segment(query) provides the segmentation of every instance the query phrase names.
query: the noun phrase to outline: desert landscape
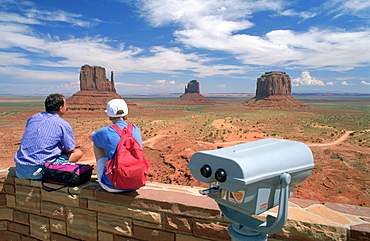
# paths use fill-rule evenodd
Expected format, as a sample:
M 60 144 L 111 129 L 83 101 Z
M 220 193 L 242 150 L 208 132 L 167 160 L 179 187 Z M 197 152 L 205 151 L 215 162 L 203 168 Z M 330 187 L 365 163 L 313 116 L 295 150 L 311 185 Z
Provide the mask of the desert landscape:
M 314 154 L 315 166 L 310 176 L 302 183 L 295 187 L 294 197 L 298 198 L 363 206 L 370 207 L 370 128 L 369 123 L 370 107 L 370 95 L 297 95 L 296 98 L 309 107 L 300 109 L 278 108 L 259 108 L 247 106 L 244 103 L 254 95 L 241 94 L 208 96 L 213 105 L 197 105 L 175 104 L 178 96 L 123 96 L 130 104 L 129 122 L 138 126 L 141 130 L 145 154 L 152 164 L 148 181 L 182 185 L 208 187 L 194 179 L 186 166 L 194 152 L 225 147 L 266 138 L 278 138 L 299 141 L 307 144 Z M 27 119 L 33 114 L 44 110 L 43 103 L 46 96 L 0 96 L 0 171 L 5 171 L 9 167 L 14 166 L 13 157 L 19 146 Z M 81 162 L 94 164 L 92 144 L 87 136 L 100 128 L 111 124 L 103 110 L 70 111 L 63 117 L 73 126 L 77 146 L 85 153 Z

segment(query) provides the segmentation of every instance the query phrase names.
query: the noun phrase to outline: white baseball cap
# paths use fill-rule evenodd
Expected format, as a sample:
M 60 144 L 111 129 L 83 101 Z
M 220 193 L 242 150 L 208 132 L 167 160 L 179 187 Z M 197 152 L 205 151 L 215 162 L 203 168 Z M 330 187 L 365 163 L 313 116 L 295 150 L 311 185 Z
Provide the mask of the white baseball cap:
M 128 113 L 128 107 L 126 103 L 123 99 L 112 99 L 114 100 L 110 100 L 107 104 L 105 112 L 106 112 L 109 117 L 122 117 L 127 115 Z M 124 111 L 123 112 L 123 114 L 118 114 L 116 113 L 120 110 Z

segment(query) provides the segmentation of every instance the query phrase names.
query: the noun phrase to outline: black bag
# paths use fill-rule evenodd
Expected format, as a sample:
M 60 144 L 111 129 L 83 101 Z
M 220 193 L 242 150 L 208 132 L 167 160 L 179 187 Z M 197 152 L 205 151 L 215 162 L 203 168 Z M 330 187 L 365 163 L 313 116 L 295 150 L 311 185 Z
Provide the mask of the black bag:
M 42 180 L 42 187 L 44 190 L 49 192 L 61 189 L 65 187 L 72 187 L 80 185 L 90 180 L 93 170 L 93 166 L 85 164 L 69 163 L 63 163 L 59 164 L 51 162 L 47 162 L 43 165 L 45 167 Z M 57 188 L 53 188 L 49 187 L 44 184 L 46 182 L 61 185 L 61 187 Z M 69 194 L 72 195 L 68 190 Z

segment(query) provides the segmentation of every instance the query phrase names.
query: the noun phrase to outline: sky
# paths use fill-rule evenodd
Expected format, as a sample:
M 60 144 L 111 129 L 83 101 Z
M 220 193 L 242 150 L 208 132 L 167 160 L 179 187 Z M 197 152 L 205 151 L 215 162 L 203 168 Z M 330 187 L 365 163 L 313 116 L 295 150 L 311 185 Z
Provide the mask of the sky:
M 0 0 L 0 94 L 14 94 L 25 95 L 57 93 L 74 93 L 79 91 L 79 72 L 82 65 L 100 66 L 106 69 L 108 80 L 113 70 L 117 92 L 123 96 L 135 94 L 148 95 L 155 94 L 184 93 L 185 85 L 192 80 L 199 80 L 201 93 L 255 93 L 257 78 L 269 71 L 285 71 L 292 79 L 292 93 L 370 93 L 370 1 L 366 0 L 154 0 L 33 0 Z

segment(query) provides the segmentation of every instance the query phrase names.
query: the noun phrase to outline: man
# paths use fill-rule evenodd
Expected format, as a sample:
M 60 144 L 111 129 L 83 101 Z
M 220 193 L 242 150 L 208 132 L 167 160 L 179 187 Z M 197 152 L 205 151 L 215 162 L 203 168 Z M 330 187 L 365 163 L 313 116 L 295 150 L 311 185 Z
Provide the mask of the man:
M 75 149 L 75 141 L 72 129 L 69 123 L 60 117 L 66 112 L 67 107 L 65 97 L 60 94 L 50 94 L 45 100 L 45 112 L 38 113 L 29 118 L 27 122 L 25 131 L 19 149 L 16 153 L 14 159 L 16 163 L 16 177 L 24 179 L 42 179 L 44 163 L 57 160 L 59 162 L 76 162 L 84 155 L 80 149 Z

